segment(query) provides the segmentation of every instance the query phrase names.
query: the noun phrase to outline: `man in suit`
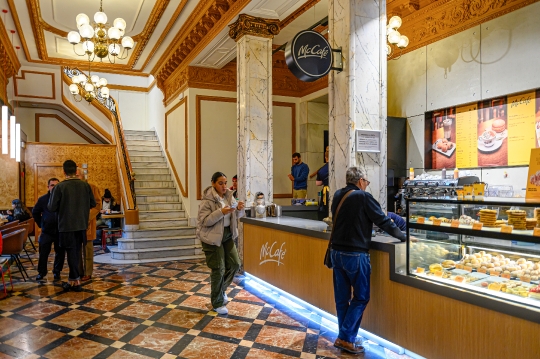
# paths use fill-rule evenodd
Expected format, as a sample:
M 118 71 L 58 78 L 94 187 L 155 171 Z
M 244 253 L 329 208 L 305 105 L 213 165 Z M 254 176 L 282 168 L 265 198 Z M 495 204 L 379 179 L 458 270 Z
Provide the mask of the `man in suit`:
M 39 281 L 45 279 L 47 272 L 47 264 L 52 245 L 54 244 L 55 257 L 54 261 L 53 270 L 54 281 L 60 280 L 60 273 L 63 269 L 65 254 L 65 250 L 59 246 L 58 237 L 58 229 L 57 214 L 49 211 L 47 207 L 53 188 L 60 182 L 57 178 L 50 178 L 47 184 L 48 192 L 39 198 L 32 210 L 32 214 L 35 222 L 42 231 L 38 240 L 39 245 L 38 275 L 35 279 Z

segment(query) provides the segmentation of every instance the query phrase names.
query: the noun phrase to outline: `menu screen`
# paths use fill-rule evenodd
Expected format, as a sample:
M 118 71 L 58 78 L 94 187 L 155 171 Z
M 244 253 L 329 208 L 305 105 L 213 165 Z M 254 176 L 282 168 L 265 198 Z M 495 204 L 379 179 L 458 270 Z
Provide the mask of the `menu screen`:
M 430 135 L 429 142 L 426 146 L 426 165 L 432 169 L 453 168 L 466 168 L 515 165 L 528 165 L 531 148 L 540 148 L 540 89 L 538 90 L 486 100 L 462 106 L 447 108 L 426 113 L 426 130 Z

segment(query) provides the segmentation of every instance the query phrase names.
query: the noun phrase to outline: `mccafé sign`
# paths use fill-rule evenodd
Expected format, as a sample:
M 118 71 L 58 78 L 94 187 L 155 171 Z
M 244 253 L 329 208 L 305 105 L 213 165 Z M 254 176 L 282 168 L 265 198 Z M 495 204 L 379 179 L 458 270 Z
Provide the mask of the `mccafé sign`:
M 299 33 L 286 45 L 285 52 L 285 58 L 289 69 L 299 79 L 306 82 L 311 82 L 325 76 L 332 68 L 333 60 L 331 47 L 326 38 L 316 31 L 308 30 Z

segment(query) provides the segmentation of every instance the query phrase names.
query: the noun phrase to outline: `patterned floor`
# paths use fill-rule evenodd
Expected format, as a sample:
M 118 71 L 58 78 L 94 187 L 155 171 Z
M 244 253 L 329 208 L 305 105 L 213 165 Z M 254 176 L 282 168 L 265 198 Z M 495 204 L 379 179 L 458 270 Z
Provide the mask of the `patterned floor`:
M 232 301 L 227 305 L 230 314 L 226 317 L 218 316 L 210 310 L 209 269 L 200 261 L 164 262 L 140 265 L 96 265 L 93 279 L 83 284 L 83 292 L 64 292 L 58 283 L 52 283 L 52 273 L 47 274 L 49 282 L 21 281 L 19 273 L 12 274 L 15 280 L 15 291 L 0 301 L 0 358 L 209 358 L 213 359 L 232 358 L 346 358 L 359 356 L 343 354 L 332 346 L 336 334 L 322 327 L 320 321 L 306 319 L 287 306 L 277 302 L 272 294 L 245 288 L 244 277 L 237 277 L 227 294 Z M 364 358 L 404 358 L 368 341 Z M 32 279 L 37 274 L 27 260 L 25 265 Z M 68 276 L 66 269 L 62 274 L 62 280 Z M 96 254 L 102 253 L 96 246 Z

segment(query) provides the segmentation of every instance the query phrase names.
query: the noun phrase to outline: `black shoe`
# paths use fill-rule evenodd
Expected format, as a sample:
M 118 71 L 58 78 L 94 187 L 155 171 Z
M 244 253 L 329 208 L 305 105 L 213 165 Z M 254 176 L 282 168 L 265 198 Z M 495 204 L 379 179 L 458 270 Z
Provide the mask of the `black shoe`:
M 81 285 L 74 285 L 72 286 L 71 287 L 71 291 L 78 292 L 82 292 L 82 288 Z
M 54 273 L 54 281 L 60 281 L 61 279 L 61 278 L 59 273 Z
M 72 287 L 68 282 L 64 282 L 63 284 L 62 282 L 62 287 L 65 291 L 69 291 Z
M 36 281 L 42 281 L 46 280 L 45 277 L 45 275 L 38 274 L 36 278 Z

